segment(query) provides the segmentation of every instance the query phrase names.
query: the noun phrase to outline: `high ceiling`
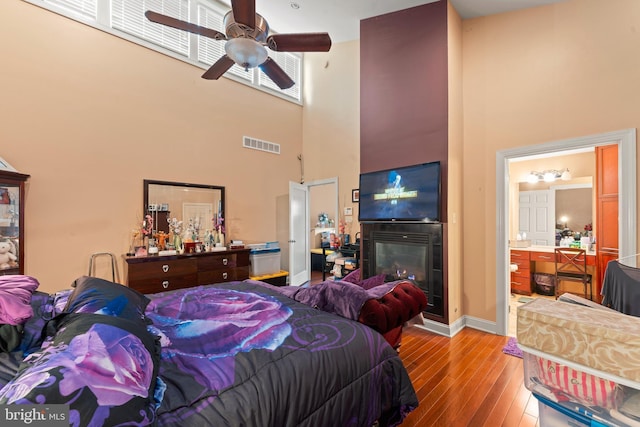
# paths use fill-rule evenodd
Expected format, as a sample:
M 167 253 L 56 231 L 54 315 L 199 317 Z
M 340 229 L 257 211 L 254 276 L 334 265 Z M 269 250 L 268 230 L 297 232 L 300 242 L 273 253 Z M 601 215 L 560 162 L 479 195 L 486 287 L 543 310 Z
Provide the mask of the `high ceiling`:
M 266 19 L 272 29 L 281 33 L 304 32 L 328 32 L 334 43 L 359 39 L 359 20 L 438 1 L 444 0 L 285 0 L 256 0 L 256 11 Z M 463 19 L 483 16 L 556 3 L 565 0 L 449 0 Z M 222 0 L 225 4 L 230 4 L 230 0 Z

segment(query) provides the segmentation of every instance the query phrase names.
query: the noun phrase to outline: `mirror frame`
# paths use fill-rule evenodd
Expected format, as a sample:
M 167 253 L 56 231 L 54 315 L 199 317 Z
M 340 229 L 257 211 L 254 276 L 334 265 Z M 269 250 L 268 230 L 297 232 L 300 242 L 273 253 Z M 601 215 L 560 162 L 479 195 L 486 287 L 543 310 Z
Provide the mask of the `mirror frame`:
M 188 183 L 143 179 L 143 218 L 147 215 L 149 203 L 149 185 L 160 185 L 176 187 L 196 188 L 201 189 L 219 190 L 221 193 L 221 212 L 222 218 L 225 218 L 226 205 L 225 194 L 225 187 L 222 186 Z

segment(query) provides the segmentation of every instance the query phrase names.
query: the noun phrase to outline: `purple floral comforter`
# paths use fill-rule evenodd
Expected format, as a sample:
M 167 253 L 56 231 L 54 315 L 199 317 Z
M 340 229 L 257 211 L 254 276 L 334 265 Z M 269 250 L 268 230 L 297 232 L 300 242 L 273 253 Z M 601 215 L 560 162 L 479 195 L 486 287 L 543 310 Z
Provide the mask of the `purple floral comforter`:
M 151 322 L 150 331 L 161 338 L 161 357 L 156 394 L 161 401 L 156 413 L 158 426 L 371 426 L 378 420 L 381 426 L 396 425 L 418 404 L 414 389 L 398 355 L 378 333 L 359 323 L 303 305 L 267 287 L 248 282 L 235 282 L 179 290 L 151 295 L 146 313 Z

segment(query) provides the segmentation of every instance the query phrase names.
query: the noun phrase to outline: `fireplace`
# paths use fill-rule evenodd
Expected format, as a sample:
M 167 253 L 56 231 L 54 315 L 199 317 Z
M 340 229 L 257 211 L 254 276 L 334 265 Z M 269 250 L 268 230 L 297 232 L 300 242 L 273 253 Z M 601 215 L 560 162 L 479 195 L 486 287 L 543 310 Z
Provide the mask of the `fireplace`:
M 425 314 L 430 319 L 442 321 L 445 314 L 445 305 L 443 287 L 443 270 L 442 223 L 404 223 L 380 222 L 380 223 L 362 223 L 362 240 L 361 271 L 365 278 L 385 273 L 386 281 L 402 279 L 409 279 L 414 281 L 425 293 L 428 303 Z

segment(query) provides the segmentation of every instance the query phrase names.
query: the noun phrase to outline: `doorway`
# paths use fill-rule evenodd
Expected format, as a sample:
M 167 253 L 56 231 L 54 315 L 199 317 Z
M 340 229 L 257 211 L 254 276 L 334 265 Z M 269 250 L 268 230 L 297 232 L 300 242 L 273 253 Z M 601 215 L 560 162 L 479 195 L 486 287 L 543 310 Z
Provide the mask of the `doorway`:
M 338 177 L 300 184 L 290 182 L 289 209 L 289 228 L 288 267 L 290 274 L 290 285 L 298 286 L 310 281 L 311 277 L 311 247 L 313 240 L 311 223 L 318 214 L 310 211 L 313 209 L 325 211 L 330 218 L 335 218 L 336 223 L 339 216 L 339 198 Z M 291 189 L 292 185 L 298 189 L 299 197 L 295 197 Z M 295 205 L 301 209 L 294 208 Z
M 606 133 L 552 142 L 500 151 L 496 153 L 496 212 L 497 216 L 496 235 L 496 334 L 506 336 L 508 332 L 509 300 L 510 291 L 509 286 L 509 249 L 508 245 L 509 233 L 509 162 L 515 159 L 538 155 L 544 155 L 551 156 L 555 153 L 583 148 L 618 144 L 619 215 L 619 234 L 620 257 L 636 254 L 637 219 L 636 196 L 636 132 L 634 128 Z

